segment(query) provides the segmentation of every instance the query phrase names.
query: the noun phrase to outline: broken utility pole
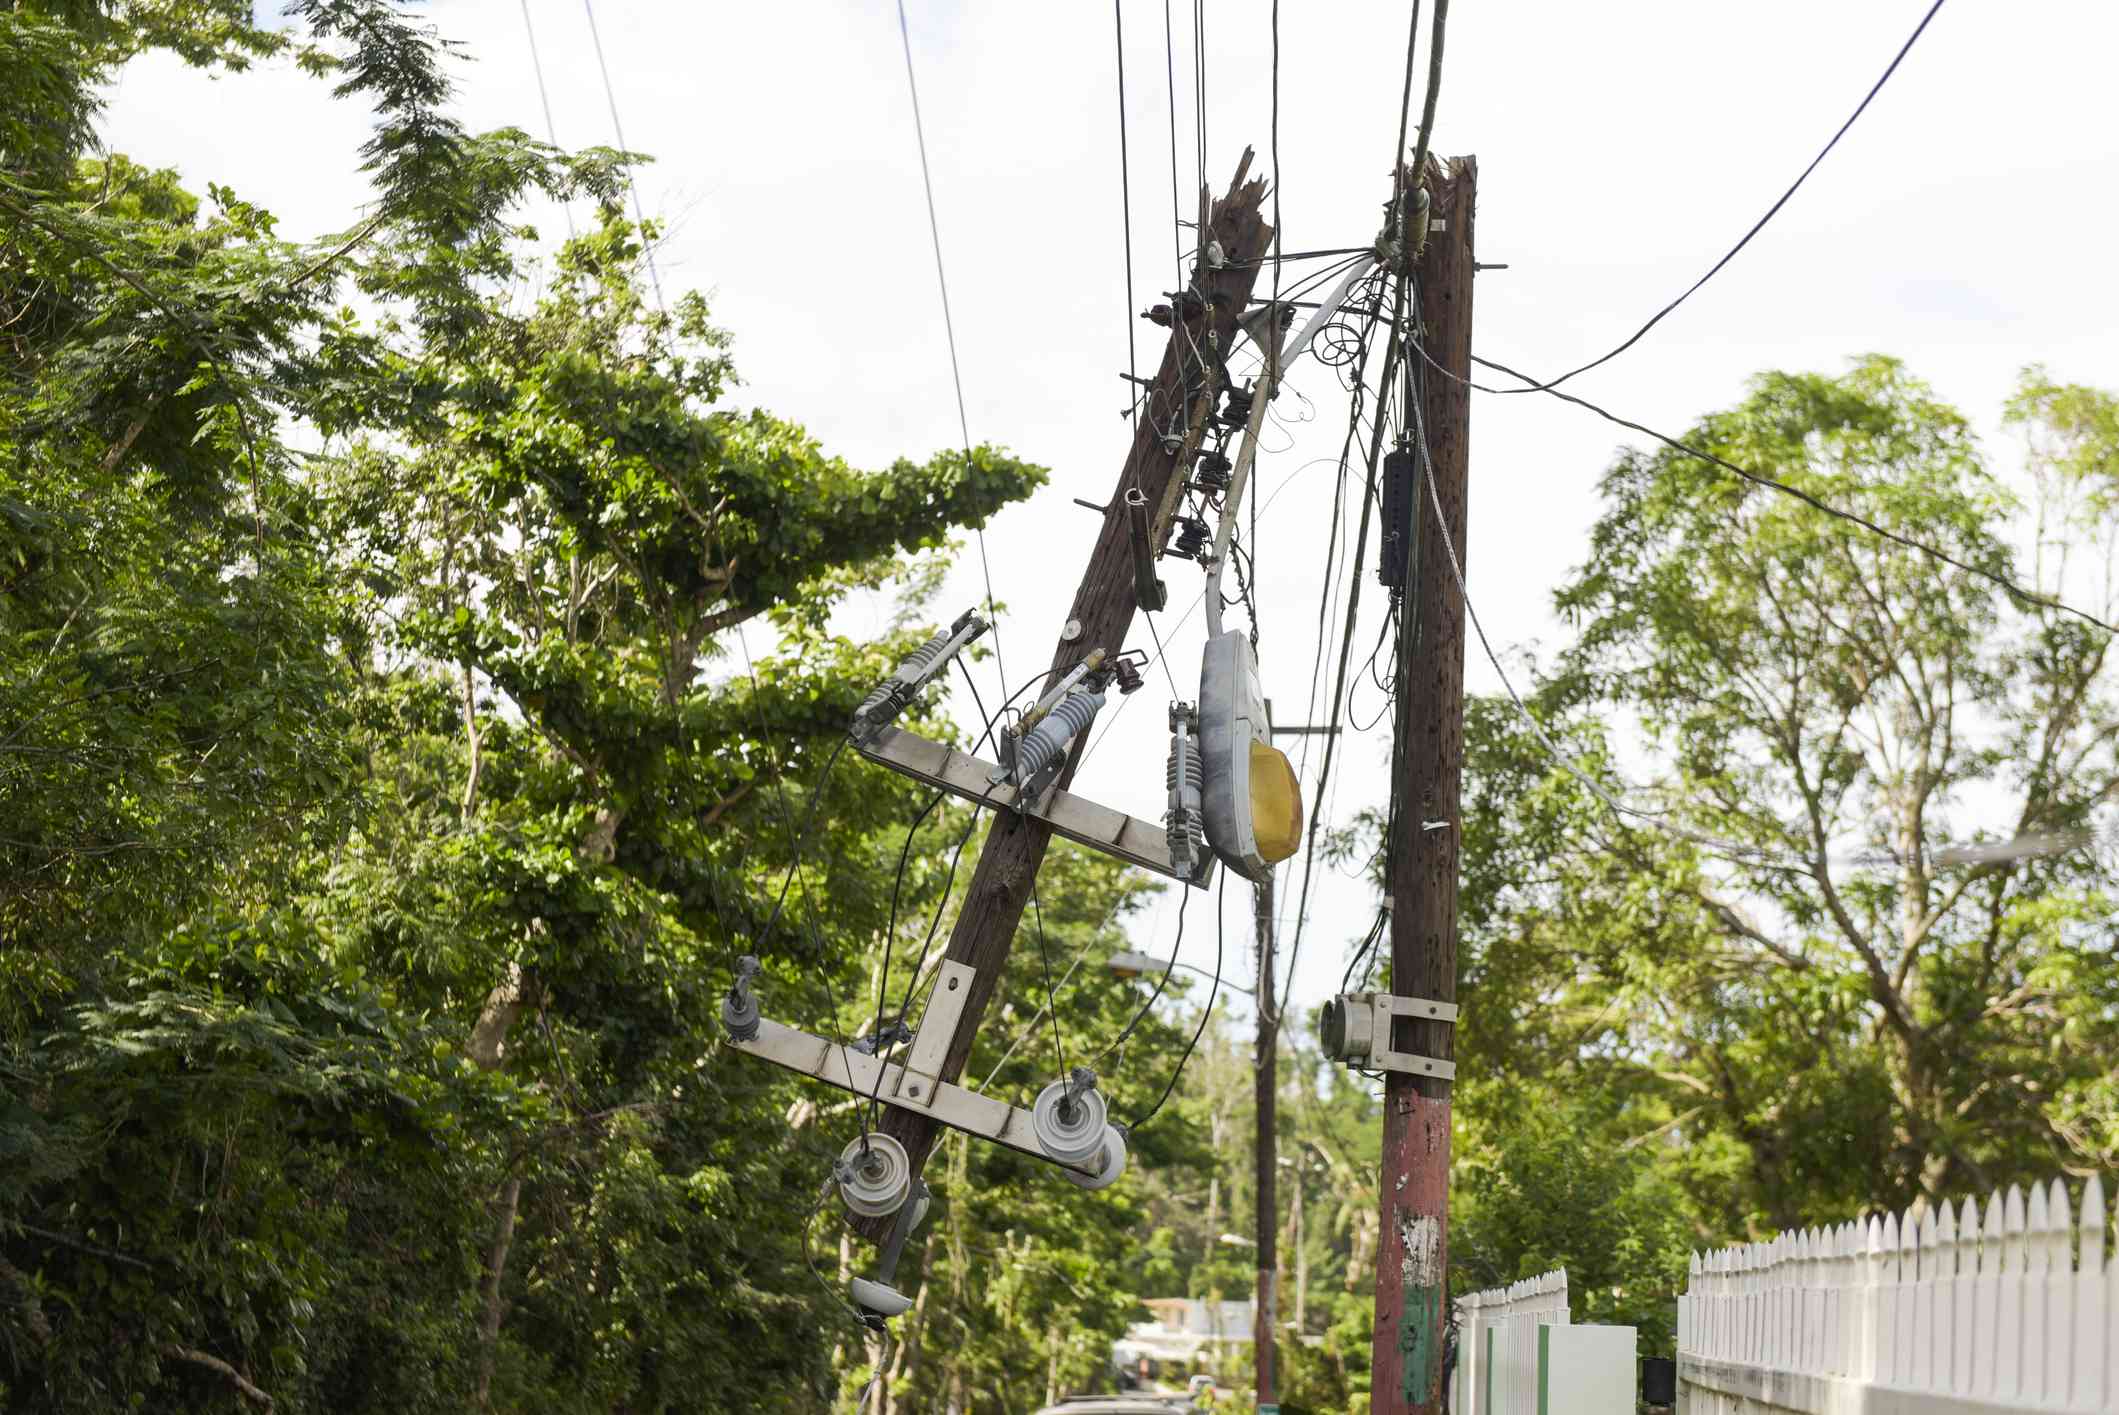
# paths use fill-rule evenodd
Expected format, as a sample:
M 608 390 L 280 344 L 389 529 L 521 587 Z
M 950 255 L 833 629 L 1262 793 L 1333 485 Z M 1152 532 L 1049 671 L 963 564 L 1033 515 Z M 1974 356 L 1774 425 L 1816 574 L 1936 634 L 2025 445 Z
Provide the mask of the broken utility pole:
M 1465 565 L 1469 392 L 1474 263 L 1475 159 L 1464 157 L 1420 175 L 1430 186 L 1434 227 L 1417 265 L 1416 338 L 1444 375 L 1413 353 L 1408 360 L 1418 380 L 1419 420 L 1429 450 L 1415 490 L 1413 580 L 1399 660 L 1398 780 L 1393 783 L 1397 840 L 1388 865 L 1393 995 L 1455 1002 L 1463 715 L 1465 607 L 1450 560 Z M 1377 1415 L 1441 1415 L 1448 1317 L 1447 1228 L 1451 1130 L 1451 1081 L 1393 1070 L 1386 1074 L 1371 1401 Z M 1393 1047 L 1442 1061 L 1454 1057 L 1451 1025 L 1397 1016 L 1391 1021 Z M 1424 480 L 1431 464 L 1433 493 Z
M 1173 333 L 1153 385 L 1142 403 L 1131 449 L 1105 507 L 1103 524 L 1051 662 L 1057 672 L 1078 663 L 1094 648 L 1114 657 L 1124 648 L 1137 603 L 1129 491 L 1152 507 L 1162 505 L 1186 447 L 1197 447 L 1197 428 L 1219 397 L 1220 368 L 1201 369 L 1195 346 L 1228 357 L 1273 231 L 1259 213 L 1266 182 L 1246 179 L 1253 155 L 1247 148 L 1230 187 L 1201 228 L 1191 283 L 1207 306 L 1187 325 L 1188 298 L 1173 302 Z M 1003 809 L 995 813 L 943 957 L 976 970 L 938 1077 L 951 1082 L 961 1075 L 982 1017 L 1005 972 L 1006 960 L 1051 837 L 1051 828 L 1035 817 Z M 878 1129 L 903 1144 L 917 1179 L 937 1134 L 937 1122 L 924 1115 L 890 1106 Z M 875 1243 L 887 1238 L 892 1220 L 886 1217 L 851 1219 L 856 1230 Z M 1087 742 L 1077 739 L 1056 784 L 1067 786 Z M 1221 262 L 1211 267 L 1205 253 L 1218 244 Z M 1187 378 L 1203 385 L 1187 393 Z M 1163 434 L 1178 430 L 1175 446 Z

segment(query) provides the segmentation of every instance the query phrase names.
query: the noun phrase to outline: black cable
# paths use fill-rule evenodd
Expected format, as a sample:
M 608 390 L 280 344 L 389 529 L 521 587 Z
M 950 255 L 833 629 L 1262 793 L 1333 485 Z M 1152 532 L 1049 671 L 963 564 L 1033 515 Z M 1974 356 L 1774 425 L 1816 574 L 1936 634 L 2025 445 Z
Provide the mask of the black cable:
M 1216 886 L 1217 938 L 1217 959 L 1210 996 L 1201 1016 L 1197 1029 L 1155 1104 L 1142 1116 L 1127 1126 L 1128 1135 L 1136 1133 L 1156 1115 L 1168 1099 L 1195 1049 L 1212 1015 L 1218 996 L 1223 964 L 1224 942 L 1222 907 L 1227 871 L 1222 871 Z
M 1047 946 L 1035 876 L 1033 873 L 1030 894 L 1041 972 L 1047 997 L 1046 1010 L 1050 1020 L 1058 1067 L 1058 1075 L 1063 1079 L 1069 1074 L 1056 1006 L 1056 997 L 1051 976 Z
M 1346 678 L 1358 608 L 1371 511 L 1374 507 L 1383 433 L 1405 316 L 1406 281 L 1399 280 L 1384 364 L 1379 381 L 1377 417 L 1373 425 L 1366 484 L 1357 534 L 1354 561 L 1329 725 L 1337 728 L 1346 697 Z M 1317 809 L 1313 809 L 1306 843 L 1303 875 L 1289 955 L 1288 978 L 1291 987 L 1304 935 L 1318 829 Z M 1337 741 L 1336 731 L 1326 735 L 1325 754 L 1319 777 L 1318 804 L 1321 808 Z M 1276 1010 L 1285 1011 L 1285 995 L 1276 1004 Z
M 1352 990 L 1351 985 L 1357 966 L 1372 955 L 1383 932 L 1385 921 L 1390 917 L 1387 909 L 1380 907 L 1370 929 L 1349 960 L 1339 991 L 1343 994 Z M 1362 976 L 1365 984 L 1368 972 L 1364 969 Z
M 1655 439 L 1671 449 L 1727 471 L 1747 481 L 1797 499 L 1819 511 L 1859 527 L 1879 537 L 1990 582 L 2021 603 L 2067 613 L 2109 633 L 2119 633 L 2119 627 L 2065 602 L 2029 591 L 2009 577 L 1971 564 L 1932 544 L 1893 531 L 1861 515 L 1830 504 L 1819 497 L 1790 484 L 1750 470 L 1649 427 L 1621 417 L 1577 395 L 1557 389 L 1498 362 L 1471 355 L 1471 361 L 1516 379 L 1534 388 L 1500 389 L 1480 384 L 1442 367 L 1416 341 L 1414 346 L 1431 368 L 1478 391 L 1492 393 L 1542 391 L 1592 412 L 1614 424 Z
M 964 849 L 979 817 L 979 811 L 991 794 L 991 786 L 978 800 L 971 803 L 973 808 L 953 852 L 950 867 L 899 1008 L 900 1018 L 910 1015 L 912 1000 L 950 895 Z M 975 681 L 959 657 L 957 664 L 973 696 L 975 707 L 985 726 L 974 750 L 990 740 L 996 724 L 1018 698 L 1032 687 L 1047 681 L 1060 669 L 1051 669 L 1020 684 L 992 717 L 987 716 Z M 880 1064 L 870 1098 L 871 1118 L 879 1109 L 879 1093 L 884 1070 Z M 886 1064 L 897 1043 L 893 1041 L 878 1049 L 879 1062 Z M 885 979 L 886 986 L 892 939 L 886 936 Z M 933 801 L 938 801 L 945 793 L 937 790 Z M 876 1024 L 880 1030 L 882 1020 L 879 1014 Z
M 1430 45 L 1428 82 L 1423 104 L 1423 115 L 1412 169 L 1414 183 L 1419 184 L 1425 180 L 1425 167 L 1429 152 L 1442 72 L 1445 28 L 1448 0 L 1436 0 Z
M 1709 270 L 1620 344 L 1602 355 L 1546 383 L 1534 383 L 1527 388 L 1498 390 L 1510 394 L 1550 390 L 1582 373 L 1598 367 L 1634 346 L 1654 327 L 1717 275 L 1778 213 L 1851 128 L 1889 80 L 1940 9 L 1944 0 L 1934 0 L 1912 33 L 1850 115 L 1780 197 Z
M 1106 1045 L 1090 1065 L 1100 1064 L 1105 1057 L 1121 1048 L 1162 995 L 1174 971 L 1183 940 L 1186 912 L 1193 889 L 1182 885 L 1176 935 L 1169 959 L 1155 988 L 1114 1040 Z
M 792 855 L 776 902 L 762 929 L 753 935 L 753 946 L 759 946 L 761 938 L 770 933 L 779 916 L 801 862 L 801 851 L 832 772 L 848 739 L 842 735 L 835 744 L 805 812 L 802 826 L 792 841 Z M 754 703 L 756 682 L 753 677 Z
M 1420 19 L 1420 0 L 1413 0 L 1409 22 L 1408 44 L 1401 100 L 1401 123 L 1392 159 L 1393 175 L 1393 198 L 1387 213 L 1385 228 L 1387 243 L 1398 243 L 1401 226 L 1401 214 L 1405 193 L 1404 184 L 1406 140 L 1410 115 L 1412 82 L 1416 67 L 1416 56 Z M 1412 180 L 1418 185 L 1423 175 L 1415 169 Z
M 1126 278 L 1126 299 L 1125 320 L 1128 342 L 1128 380 L 1137 387 L 1137 349 L 1130 213 L 1130 175 L 1125 94 L 1125 75 L 1122 6 L 1123 0 L 1114 0 L 1118 89 L 1119 129 L 1121 160 L 1123 238 Z M 1137 420 L 1137 401 L 1128 415 Z
M 1203 191 L 1207 186 L 1208 139 L 1207 132 L 1207 71 L 1204 0 L 1194 0 L 1195 133 L 1197 152 L 1197 188 Z M 1208 239 L 1208 234 L 1203 220 L 1196 234 L 1198 247 L 1203 252 Z

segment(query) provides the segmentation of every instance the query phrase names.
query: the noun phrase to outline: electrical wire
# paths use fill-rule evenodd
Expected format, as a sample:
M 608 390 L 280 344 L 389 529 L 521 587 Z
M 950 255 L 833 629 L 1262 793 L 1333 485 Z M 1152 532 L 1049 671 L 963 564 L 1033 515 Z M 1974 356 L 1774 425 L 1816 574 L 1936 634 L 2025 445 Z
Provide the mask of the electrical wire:
M 1182 209 L 1179 198 L 1177 132 L 1174 77 L 1174 42 L 1171 17 L 1171 0 L 1164 0 L 1166 49 L 1166 81 L 1168 89 L 1171 178 L 1173 261 L 1180 283 L 1184 278 L 1181 229 Z
M 1393 183 L 1393 198 L 1387 210 L 1384 229 L 1387 242 L 1396 243 L 1401 229 L 1401 214 L 1405 195 L 1404 160 L 1410 115 L 1413 77 L 1416 69 L 1416 57 L 1421 11 L 1420 0 L 1413 0 L 1409 22 L 1407 51 L 1401 101 L 1401 123 L 1392 159 Z M 1413 179 L 1416 184 L 1423 179 L 1423 174 L 1414 168 Z
M 1123 0 L 1114 0 L 1122 203 L 1123 247 L 1126 281 L 1125 325 L 1127 332 L 1129 382 L 1137 386 L 1137 346 L 1130 210 L 1130 174 L 1125 93 L 1125 66 L 1122 9 Z M 1129 410 L 1129 416 L 1137 422 L 1138 401 Z
M 1188 885 L 1181 888 L 1176 933 L 1169 959 L 1153 991 L 1113 1040 L 1104 1047 L 1089 1065 L 1099 1066 L 1105 1058 L 1122 1047 L 1163 994 L 1172 976 L 1182 947 L 1187 906 L 1193 891 Z
M 520 0 L 527 40 L 550 144 L 556 149 L 558 144 L 554 119 L 533 26 L 529 0 Z M 571 241 L 578 236 L 570 203 L 562 202 L 562 209 Z
M 620 149 L 628 151 L 613 87 L 601 43 L 592 0 L 583 0 L 615 135 Z M 649 270 L 658 310 L 666 309 L 662 284 L 647 229 L 637 183 L 632 166 L 628 165 L 626 174 L 641 239 L 642 251 Z
M 1227 874 L 1225 870 L 1219 877 L 1216 887 L 1217 937 L 1217 957 L 1210 995 L 1197 1028 L 1159 1097 L 1149 1110 L 1126 1127 L 1129 1136 L 1136 1133 L 1158 1114 L 1179 1080 L 1212 1016 L 1221 983 L 1225 943 L 1222 907 Z
M 1545 383 L 1533 382 L 1531 387 L 1497 390 L 1505 393 L 1548 392 L 1578 375 L 1601 366 L 1633 347 L 1648 333 L 1726 267 L 1783 208 L 1862 115 L 1884 87 L 1941 8 L 1944 0 L 1934 0 L 1884 71 L 1854 109 L 1794 181 L 1771 206 L 1717 262 L 1682 293 L 1659 310 L 1628 338 L 1602 355 Z
M 1050 1019 L 1059 1077 L 1066 1078 L 1068 1071 L 1050 969 L 1046 936 L 1042 922 L 1041 908 L 1034 872 L 1031 883 L 1030 898 L 1038 947 L 1040 968 L 1046 993 L 1046 1010 Z
M 1347 697 L 1347 674 L 1357 615 L 1370 519 L 1375 500 L 1386 414 L 1406 316 L 1406 280 L 1397 280 L 1392 321 L 1387 337 L 1385 360 L 1378 385 L 1378 404 L 1368 456 L 1367 478 L 1355 544 L 1355 552 L 1329 725 L 1318 783 L 1318 798 L 1321 806 L 1338 738 L 1337 730 Z M 1306 929 L 1308 896 L 1314 868 L 1316 846 L 1321 816 L 1313 810 L 1305 847 L 1303 872 L 1289 954 L 1287 985 L 1291 988 Z M 1286 993 L 1275 1004 L 1276 1010 L 1285 1011 Z
M 1618 818 L 1635 820 L 1650 829 L 1758 867 L 1775 868 L 1816 876 L 1827 864 L 1864 868 L 1893 863 L 1890 856 L 1875 851 L 1810 859 L 1792 851 L 1774 849 L 1690 829 L 1667 819 L 1666 813 L 1645 811 L 1625 804 L 1560 747 L 1525 704 L 1499 660 L 1469 598 L 1461 564 L 1443 514 L 1423 421 L 1417 403 L 1414 408 L 1424 478 L 1452 577 L 1481 648 L 1516 711 L 1549 757 Z M 2103 831 L 2080 831 L 2017 837 L 1997 843 L 1949 846 L 1930 853 L 1934 863 L 1973 866 L 2056 853 L 2102 843 L 2119 843 L 2119 820 Z M 1448 373 L 1414 341 L 1430 367 Z M 1579 403 L 1570 394 L 1555 394 Z
M 1429 153 L 1443 67 L 1444 39 L 1448 0 L 1436 0 L 1430 45 L 1429 71 L 1418 141 L 1412 167 L 1413 179 L 1416 184 L 1424 182 L 1426 164 Z M 1400 153 L 1404 149 L 1401 136 Z
M 2108 633 L 2119 633 L 2119 627 L 2055 598 L 2029 591 L 2010 577 L 1966 561 L 1933 544 L 1890 529 L 1858 513 L 1838 507 L 1801 488 L 1754 471 L 1640 423 L 1625 419 L 1578 395 L 1555 388 L 1503 364 L 1473 354 L 1470 361 L 1533 386 L 1525 389 L 1500 389 L 1479 383 L 1442 367 L 1415 341 L 1414 346 L 1431 368 L 1478 391 L 1492 393 L 1540 391 L 1583 408 L 1612 423 L 1657 440 L 1674 451 L 1722 469 L 1746 481 L 1794 498 L 1825 514 L 1993 584 L 2019 602 L 2072 615 Z
M 899 1008 L 900 1020 L 910 1015 L 913 999 L 956 878 L 963 851 L 978 820 L 979 810 L 991 793 L 990 786 L 970 812 L 953 852 L 950 866 Z M 1034 686 L 1050 679 L 1057 669 L 1027 680 L 990 717 L 985 713 L 975 680 L 959 658 L 957 662 L 984 726 L 974 750 L 989 741 L 996 725 L 1018 698 Z M 884 1070 L 896 1044 L 894 1040 L 878 1048 L 879 1068 L 869 1099 L 871 1122 L 880 1109 L 879 1096 Z M 883 977 L 879 992 L 887 993 L 890 950 L 894 942 L 895 900 L 890 935 L 886 935 Z M 880 1011 L 875 1023 L 879 1032 L 883 1026 Z M 945 793 L 938 790 L 933 798 L 937 803 Z
M 898 0 L 897 8 L 921 166 L 925 196 L 941 298 L 967 476 L 973 472 L 974 464 L 958 355 L 930 169 L 908 27 L 903 0 Z M 1001 631 L 992 588 L 990 566 L 981 523 L 974 525 L 990 620 L 993 626 L 995 665 L 1004 696 L 1008 692 L 1001 643 Z

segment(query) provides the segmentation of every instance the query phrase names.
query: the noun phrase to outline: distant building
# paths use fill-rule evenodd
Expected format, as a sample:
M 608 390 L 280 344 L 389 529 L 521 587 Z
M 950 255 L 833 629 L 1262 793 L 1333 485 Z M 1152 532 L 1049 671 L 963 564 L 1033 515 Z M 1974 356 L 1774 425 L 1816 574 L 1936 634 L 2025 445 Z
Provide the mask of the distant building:
M 1153 1298 L 1142 1302 L 1154 1319 L 1131 1325 L 1125 1338 L 1115 1343 L 1114 1355 L 1120 1367 L 1132 1370 L 1143 1356 L 1156 1363 L 1169 1362 L 1193 1363 L 1205 1347 L 1222 1345 L 1248 1345 L 1253 1339 L 1254 1303 L 1249 1299 L 1212 1302 L 1201 1299 Z

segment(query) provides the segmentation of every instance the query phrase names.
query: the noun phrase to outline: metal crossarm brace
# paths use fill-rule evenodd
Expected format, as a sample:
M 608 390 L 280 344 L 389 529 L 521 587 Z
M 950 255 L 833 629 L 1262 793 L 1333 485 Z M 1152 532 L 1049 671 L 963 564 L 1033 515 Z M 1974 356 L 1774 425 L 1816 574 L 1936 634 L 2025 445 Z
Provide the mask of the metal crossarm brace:
M 937 1078 L 942 1061 L 957 1026 L 974 970 L 961 962 L 942 962 L 931 997 L 902 1066 L 761 1017 L 753 1038 L 728 1042 L 733 1049 L 848 1091 L 864 1101 L 872 1095 L 884 1104 L 929 1116 L 932 1120 L 1092 1178 L 1098 1171 L 1059 1163 L 1036 1141 L 1032 1112 Z
M 1362 1069 L 1393 1071 L 1452 1080 L 1456 1069 L 1453 1062 L 1397 1050 L 1392 1044 L 1393 1021 L 1399 1017 L 1454 1025 L 1460 1011 L 1456 1004 L 1373 992 L 1343 994 L 1327 1006 L 1327 1052 L 1343 1064 Z M 1330 1032 L 1337 1027 L 1339 1045 L 1334 1049 Z
M 1018 809 L 1045 822 L 1058 834 L 1129 863 L 1203 889 L 1212 882 L 1212 864 L 1204 864 L 1191 874 L 1173 865 L 1165 828 L 1101 805 L 1059 788 L 1021 801 Z M 869 760 L 979 805 L 991 807 L 1017 806 L 1018 787 L 993 781 L 999 765 L 897 728 L 885 727 L 867 742 L 854 741 L 855 749 Z

